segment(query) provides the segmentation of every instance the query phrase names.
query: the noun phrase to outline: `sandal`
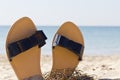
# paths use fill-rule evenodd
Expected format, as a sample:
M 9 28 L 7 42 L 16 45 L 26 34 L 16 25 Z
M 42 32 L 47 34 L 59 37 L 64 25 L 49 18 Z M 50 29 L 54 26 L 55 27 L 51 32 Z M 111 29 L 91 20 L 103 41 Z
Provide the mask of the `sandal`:
M 50 77 L 49 78 L 54 76 L 55 79 L 53 80 L 65 80 L 69 78 L 73 73 L 75 69 L 79 63 L 79 61 L 83 60 L 82 59 L 84 48 L 84 42 L 83 37 L 81 32 L 77 26 L 71 22 L 67 22 L 65 23 L 59 28 L 54 37 L 52 45 L 52 49 L 53 63 L 52 70 L 50 74 Z M 60 75 L 56 75 L 56 73 L 60 74 L 61 77 L 59 78 L 58 76 Z M 48 78 L 47 80 L 49 80 Z
M 45 46 L 45 41 L 47 38 L 43 32 L 41 29 L 41 31 L 37 31 L 37 30 L 34 24 L 31 19 L 27 17 L 24 17 L 20 19 L 15 22 L 12 26 L 8 34 L 6 41 L 6 50 L 9 61 L 11 65 L 19 80 L 45 80 L 42 78 L 42 74 L 40 68 L 40 56 L 41 48 L 44 44 Z M 37 76 L 37 78 L 36 79 L 32 79 L 35 77 Z

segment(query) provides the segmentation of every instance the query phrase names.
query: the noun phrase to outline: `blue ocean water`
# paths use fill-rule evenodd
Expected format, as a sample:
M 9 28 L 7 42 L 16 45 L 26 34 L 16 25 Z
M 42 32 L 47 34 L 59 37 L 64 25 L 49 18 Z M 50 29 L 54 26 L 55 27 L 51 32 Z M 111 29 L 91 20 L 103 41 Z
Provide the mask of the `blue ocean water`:
M 84 54 L 87 55 L 107 55 L 116 54 L 120 54 L 120 27 L 113 27 L 115 26 L 111 27 L 95 26 L 94 27 L 90 26 L 81 26 L 83 27 L 79 27 L 83 35 L 85 42 L 85 49 Z M 52 46 L 52 40 L 54 36 L 54 35 L 58 29 L 60 27 L 56 26 L 37 26 L 38 31 L 39 30 L 43 30 L 48 38 L 47 40 L 47 44 L 43 47 L 42 48 L 42 52 L 43 56 L 45 54 L 51 55 L 52 51 L 51 44 Z M 10 27 L 11 26 L 0 26 L 0 53 L 4 54 L 6 53 L 5 48 L 5 43 L 8 31 L 9 31 Z

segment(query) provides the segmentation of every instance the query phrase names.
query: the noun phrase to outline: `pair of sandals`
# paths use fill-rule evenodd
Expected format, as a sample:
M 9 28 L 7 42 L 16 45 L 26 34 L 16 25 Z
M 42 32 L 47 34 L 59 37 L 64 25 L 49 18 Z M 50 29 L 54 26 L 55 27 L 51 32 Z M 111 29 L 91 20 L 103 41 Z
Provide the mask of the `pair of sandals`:
M 46 43 L 45 41 L 47 38 L 43 31 L 42 30 L 38 31 L 37 30 L 34 24 L 31 19 L 27 17 L 23 17 L 15 22 L 12 26 L 8 34 L 6 41 L 6 49 L 7 55 L 11 65 L 15 72 L 19 80 L 44 80 L 44 77 L 43 79 L 41 71 L 40 66 L 40 59 L 41 47 L 45 45 Z M 79 63 L 80 60 L 82 60 L 82 58 L 84 47 L 84 42 L 82 34 L 77 26 L 71 22 L 66 22 L 59 28 L 55 35 L 53 39 L 52 46 L 52 50 L 53 64 L 51 72 L 47 80 L 69 80 L 69 78 L 73 73 L 75 69 Z M 59 75 L 60 73 L 65 76 L 60 79 L 57 79 L 59 77 L 55 74 L 58 74 Z M 56 79 L 52 79 L 53 78 L 54 78 Z

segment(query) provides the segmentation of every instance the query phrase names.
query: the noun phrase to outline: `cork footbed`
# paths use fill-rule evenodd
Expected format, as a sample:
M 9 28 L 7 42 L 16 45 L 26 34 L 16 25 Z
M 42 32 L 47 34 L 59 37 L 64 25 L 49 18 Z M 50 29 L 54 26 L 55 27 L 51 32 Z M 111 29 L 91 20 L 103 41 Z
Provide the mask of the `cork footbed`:
M 56 46 L 56 47 L 52 49 L 52 54 L 53 52 L 52 56 L 53 54 L 53 65 L 52 69 L 53 71 L 57 69 L 66 69 L 70 68 L 75 69 L 77 66 L 79 62 L 78 59 L 79 57 L 74 53 L 70 51 L 65 48 L 58 46 Z M 58 34 L 60 34 L 68 38 L 69 39 L 70 39 L 83 45 L 84 47 L 84 42 L 83 37 L 81 32 L 77 26 L 71 22 L 67 22 L 63 24 L 58 30 L 55 35 Z M 54 39 L 53 40 L 54 42 Z
M 40 50 L 41 52 L 40 48 L 37 47 L 39 46 L 36 46 L 32 48 L 12 58 L 12 61 L 10 61 L 10 65 L 11 63 L 13 70 L 14 68 L 14 71 L 16 74 L 19 80 L 23 80 L 25 78 L 36 75 L 41 75 L 40 64 Z M 6 41 L 6 49 L 7 55 L 10 54 L 8 51 L 7 47 L 9 43 L 11 43 L 25 38 L 31 36 L 34 32 L 35 34 L 36 28 L 34 24 L 31 19 L 28 18 L 28 17 L 24 17 L 20 19 L 13 24 L 8 34 Z

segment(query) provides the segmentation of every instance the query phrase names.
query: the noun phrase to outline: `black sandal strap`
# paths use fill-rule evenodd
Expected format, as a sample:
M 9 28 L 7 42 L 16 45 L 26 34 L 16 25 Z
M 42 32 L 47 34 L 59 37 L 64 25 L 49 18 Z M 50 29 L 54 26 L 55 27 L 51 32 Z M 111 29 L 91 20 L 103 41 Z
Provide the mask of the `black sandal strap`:
M 53 42 L 53 48 L 55 48 L 55 46 L 60 46 L 65 48 L 73 52 L 77 55 L 79 56 L 79 60 L 82 60 L 82 58 L 84 47 L 82 44 L 75 42 L 61 35 L 58 34 L 57 33 Z
M 21 53 L 22 52 L 23 52 L 37 45 L 40 47 L 41 47 L 47 43 L 45 41 L 47 38 L 41 29 L 40 31 L 36 31 L 33 35 L 29 37 L 15 42 L 8 44 L 8 48 L 10 61 L 11 61 L 13 57 Z

